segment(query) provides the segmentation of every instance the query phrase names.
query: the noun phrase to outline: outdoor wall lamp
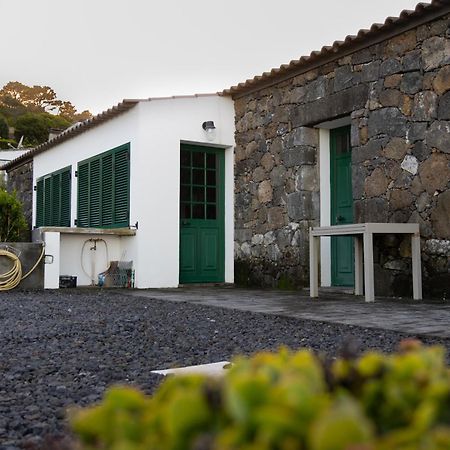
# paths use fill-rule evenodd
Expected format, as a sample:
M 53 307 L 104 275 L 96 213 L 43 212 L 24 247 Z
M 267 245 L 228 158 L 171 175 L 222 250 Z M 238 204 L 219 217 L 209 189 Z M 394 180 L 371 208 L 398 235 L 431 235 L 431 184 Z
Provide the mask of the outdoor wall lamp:
M 204 121 L 202 125 L 203 130 L 207 133 L 206 134 L 208 141 L 212 141 L 215 139 L 216 133 L 216 128 L 214 122 L 215 121 Z

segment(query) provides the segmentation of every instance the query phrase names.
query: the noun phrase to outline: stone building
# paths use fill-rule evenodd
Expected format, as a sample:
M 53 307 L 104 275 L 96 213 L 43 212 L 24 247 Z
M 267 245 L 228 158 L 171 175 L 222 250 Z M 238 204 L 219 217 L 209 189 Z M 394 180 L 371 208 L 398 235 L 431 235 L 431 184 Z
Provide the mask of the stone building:
M 433 0 L 430 4 L 419 4 L 414 11 L 403 11 L 398 18 L 391 18 L 334 44 L 224 91 L 224 95 L 231 95 L 235 102 L 236 149 L 235 154 L 235 277 L 238 282 L 257 285 L 287 287 L 308 285 L 308 230 L 310 226 L 368 222 L 412 222 L 420 224 L 423 262 L 424 296 L 449 296 L 450 284 L 450 2 Z M 375 241 L 375 277 L 377 294 L 411 295 L 408 237 L 384 236 Z M 321 285 L 353 285 L 353 248 L 349 238 L 321 238 Z

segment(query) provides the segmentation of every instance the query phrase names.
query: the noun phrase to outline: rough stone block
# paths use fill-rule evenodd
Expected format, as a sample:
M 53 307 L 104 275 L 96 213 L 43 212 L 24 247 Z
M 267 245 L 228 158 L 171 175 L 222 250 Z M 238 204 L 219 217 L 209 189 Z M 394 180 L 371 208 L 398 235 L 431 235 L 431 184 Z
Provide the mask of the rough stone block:
M 373 61 L 363 66 L 362 71 L 361 80 L 364 82 L 368 82 L 375 81 L 378 79 L 380 72 L 380 65 L 381 65 L 380 61 Z
M 445 154 L 437 153 L 433 153 L 429 158 L 421 163 L 419 167 L 419 174 L 422 185 L 429 194 L 434 194 L 435 191 L 444 191 L 450 179 L 450 170 L 448 158 Z
M 432 91 L 423 91 L 418 93 L 414 96 L 413 119 L 419 121 L 429 121 L 437 117 L 437 95 Z
M 272 201 L 273 191 L 271 183 L 269 180 L 265 180 L 260 183 L 259 182 L 258 191 L 258 200 L 262 203 L 267 203 L 271 201 Z
M 296 181 L 296 190 L 301 191 L 318 191 L 319 189 L 318 174 L 317 167 L 310 165 L 306 165 L 300 167 L 297 174 Z
M 389 58 L 381 63 L 380 68 L 380 76 L 383 77 L 387 77 L 385 76 L 396 74 L 402 71 L 402 65 L 399 60 L 398 60 L 394 58 Z
M 368 141 L 365 145 L 358 147 L 352 149 L 352 164 L 360 164 L 366 161 L 371 160 L 378 158 L 381 154 L 382 148 L 386 145 L 388 141 L 388 137 L 381 137 L 383 138 L 372 139 Z
M 238 228 L 236 228 L 234 232 L 234 238 L 236 242 L 241 243 L 251 241 L 252 237 L 252 230 L 248 229 Z
M 422 161 L 426 159 L 430 156 L 431 152 L 429 148 L 424 141 L 417 141 L 412 148 L 412 149 L 411 153 L 420 161 Z
M 446 239 L 450 238 L 450 219 L 449 221 L 450 213 L 450 189 L 445 192 L 441 193 L 438 197 L 437 205 L 431 215 L 431 219 L 433 226 L 435 232 L 438 237 Z
M 421 73 L 419 71 L 415 72 L 404 73 L 400 87 L 402 92 L 409 94 L 414 94 L 418 92 L 422 89 L 423 77 Z
M 372 112 L 369 118 L 368 126 L 369 138 L 376 136 L 380 134 L 385 134 L 389 136 L 404 137 L 406 134 L 406 117 L 396 108 L 388 107 L 390 108 L 383 108 Z
M 368 85 L 361 84 L 356 86 L 315 101 L 309 104 L 296 106 L 292 111 L 291 116 L 291 120 L 294 127 L 313 125 L 341 116 L 348 115 L 354 110 L 363 109 L 368 97 Z
M 416 32 L 413 28 L 413 30 L 403 33 L 389 40 L 386 45 L 385 50 L 387 56 L 400 56 L 409 51 L 413 50 L 416 45 Z
M 306 87 L 306 91 L 305 102 L 311 102 L 324 97 L 326 93 L 327 83 L 327 79 L 323 76 L 310 83 Z
M 422 57 L 424 69 L 428 71 L 450 63 L 450 40 L 443 37 L 431 37 L 423 42 L 422 51 Z
M 417 173 L 419 164 L 417 159 L 415 156 L 411 155 L 406 155 L 403 160 L 401 164 L 401 168 L 406 171 L 414 175 Z
M 372 198 L 367 200 L 357 201 L 354 203 L 355 219 L 355 223 L 370 222 L 388 222 L 388 201 L 384 198 Z
M 353 79 L 354 74 L 350 66 L 346 65 L 338 68 L 335 70 L 334 87 L 334 91 L 337 92 L 350 87 L 354 84 Z
M 402 65 L 404 73 L 405 72 L 420 70 L 421 68 L 421 59 L 420 50 L 416 50 L 406 53 L 402 60 Z
M 443 95 L 446 91 L 450 90 L 450 65 L 444 67 L 440 69 L 433 81 L 433 87 L 435 91 L 438 95 Z
M 301 192 L 295 192 L 288 195 L 287 204 L 289 219 L 294 221 L 307 220 L 313 220 L 318 218 L 319 208 L 319 194 L 316 192 L 308 192 L 303 191 Z
M 408 143 L 405 139 L 401 138 L 394 137 L 387 145 L 382 152 L 383 156 L 390 159 L 400 160 L 404 158 L 409 149 L 410 145 Z
M 382 195 L 386 193 L 387 188 L 389 184 L 389 181 L 384 172 L 381 168 L 376 168 L 369 177 L 366 178 L 365 183 L 364 190 L 368 198 L 369 197 L 377 197 Z
M 399 107 L 403 102 L 403 96 L 401 92 L 399 90 L 395 89 L 388 89 L 381 91 L 379 95 L 379 101 L 382 106 L 387 107 L 392 107 L 394 106 Z
M 413 197 L 409 191 L 402 189 L 395 189 L 390 192 L 389 204 L 391 209 L 394 210 L 402 209 L 410 207 L 413 201 Z
M 438 119 L 441 120 L 449 120 L 450 118 L 450 91 L 447 92 L 447 93 L 442 96 L 439 100 L 438 111 Z
M 410 122 L 408 125 L 407 132 L 406 137 L 407 135 L 407 141 L 412 142 L 425 139 L 426 132 L 427 128 L 427 123 L 421 122 Z
M 445 153 L 450 153 L 450 121 L 434 121 L 431 125 L 426 133 L 426 142 L 429 147 L 436 148 L 441 151 Z
M 286 181 L 286 170 L 284 166 L 280 165 L 281 166 L 275 166 L 272 170 L 270 174 L 271 183 L 273 187 L 277 187 L 284 186 L 284 185 Z
M 273 230 L 278 229 L 282 227 L 287 224 L 287 218 L 285 214 L 285 208 L 281 207 L 273 207 L 267 209 L 267 219 L 270 229 Z
M 281 156 L 283 164 L 287 167 L 300 166 L 300 165 L 309 164 L 307 165 L 315 164 L 317 151 L 315 147 L 301 145 L 290 148 L 282 152 Z
M 319 130 L 314 128 L 306 127 L 298 127 L 293 130 L 290 134 L 288 138 L 288 143 L 289 147 L 304 145 L 310 146 L 317 147 L 319 143 Z

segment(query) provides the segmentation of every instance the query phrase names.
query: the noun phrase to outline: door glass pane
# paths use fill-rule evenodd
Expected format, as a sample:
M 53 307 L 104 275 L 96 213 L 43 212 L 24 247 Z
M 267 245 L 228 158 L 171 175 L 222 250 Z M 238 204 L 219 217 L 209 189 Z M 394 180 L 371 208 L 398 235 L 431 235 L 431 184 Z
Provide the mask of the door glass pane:
M 190 184 L 191 180 L 190 179 L 190 169 L 181 168 L 181 174 L 180 172 L 181 183 L 186 184 Z
M 205 200 L 205 188 L 203 187 L 198 187 L 194 186 L 192 189 L 192 191 L 193 201 L 198 202 L 204 202 Z
M 206 209 L 207 211 L 207 219 L 211 220 L 215 220 L 216 218 L 216 205 L 207 205 Z
M 193 169 L 193 184 L 203 185 L 204 183 L 204 170 L 198 169 Z
M 192 209 L 193 211 L 192 217 L 195 219 L 203 219 L 205 218 L 204 209 L 204 205 L 202 204 L 194 204 Z
M 190 187 L 188 186 L 181 186 L 180 195 L 181 197 L 181 201 L 185 202 L 189 202 L 191 200 L 190 191 Z
M 207 190 L 207 202 L 213 203 L 216 202 L 216 190 L 217 189 L 208 187 Z
M 190 157 L 191 153 L 187 151 L 183 151 L 182 149 L 180 156 L 180 160 L 181 166 L 190 166 Z
M 200 152 L 193 152 L 192 155 L 193 166 L 196 167 L 204 168 L 204 162 L 205 158 L 204 157 L 204 153 Z
M 216 167 L 216 155 L 214 154 L 206 154 L 206 167 L 210 169 L 215 169 Z
M 216 171 L 208 170 L 206 173 L 206 184 L 211 186 L 215 186 L 216 184 Z
M 181 203 L 180 206 L 180 217 L 183 219 L 189 219 L 191 218 L 190 209 L 190 204 L 188 203 Z

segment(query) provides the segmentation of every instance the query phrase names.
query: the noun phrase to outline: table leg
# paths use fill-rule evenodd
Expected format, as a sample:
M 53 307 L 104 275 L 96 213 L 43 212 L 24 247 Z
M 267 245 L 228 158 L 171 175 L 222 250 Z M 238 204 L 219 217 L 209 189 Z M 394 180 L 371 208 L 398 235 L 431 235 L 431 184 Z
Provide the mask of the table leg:
M 416 233 L 411 236 L 412 266 L 413 290 L 413 299 L 418 300 L 422 300 L 422 286 L 421 263 L 420 235 L 419 233 Z
M 363 295 L 363 273 L 364 275 L 363 266 L 363 251 L 362 236 L 354 235 L 355 255 L 355 295 Z
M 374 277 L 373 254 L 373 234 L 369 232 L 364 232 L 363 236 L 364 256 L 364 274 L 365 296 L 365 302 L 372 302 L 375 300 L 374 289 Z
M 318 246 L 319 238 L 312 235 L 312 232 L 310 228 L 309 242 L 310 250 L 310 297 L 318 297 L 318 260 L 319 248 Z

